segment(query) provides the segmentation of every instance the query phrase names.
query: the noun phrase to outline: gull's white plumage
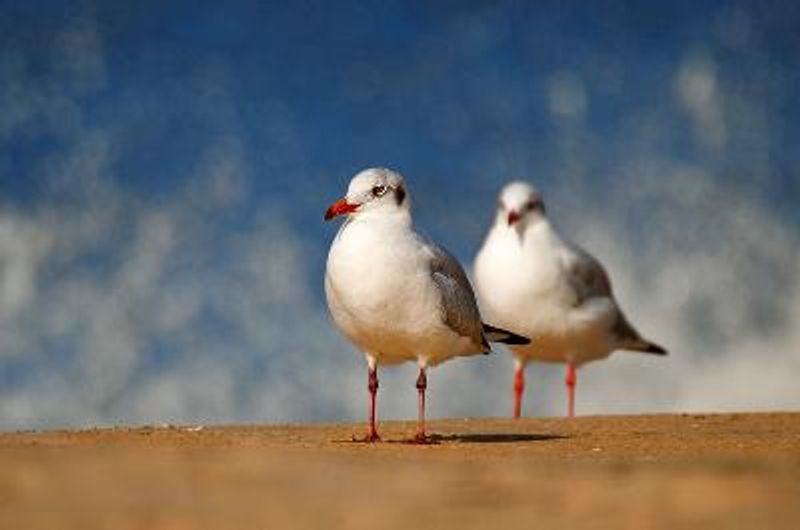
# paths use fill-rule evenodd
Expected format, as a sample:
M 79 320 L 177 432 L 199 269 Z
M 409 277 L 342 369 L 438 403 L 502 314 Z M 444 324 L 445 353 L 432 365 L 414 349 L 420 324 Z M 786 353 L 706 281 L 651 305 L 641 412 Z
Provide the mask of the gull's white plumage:
M 446 277 L 444 282 L 437 282 L 433 265 L 437 260 L 454 261 L 445 251 L 420 237 L 413 229 L 408 205 L 388 205 L 350 218 L 340 229 L 329 251 L 325 283 L 332 319 L 347 337 L 376 364 L 394 364 L 406 361 L 416 361 L 422 366 L 435 365 L 454 356 L 481 353 L 489 349 L 482 341 L 480 317 L 469 284 L 459 285 L 457 278 Z M 395 179 L 394 185 L 402 186 L 398 175 L 385 170 L 366 170 L 353 179 L 347 197 L 357 195 L 362 183 L 370 190 L 381 176 Z M 453 306 L 450 310 L 464 313 L 472 328 L 466 327 L 467 335 L 462 334 L 448 325 L 445 318 L 448 300 Z
M 477 354 L 489 351 L 487 338 L 522 342 L 521 338 L 493 328 L 486 329 L 481 321 L 473 291 L 459 263 L 444 250 L 421 237 L 413 230 L 408 194 L 401 175 L 386 169 L 368 169 L 355 176 L 350 183 L 346 197 L 333 205 L 325 218 L 331 218 L 342 213 L 350 214 L 333 241 L 329 252 L 325 280 L 325 289 L 332 318 L 344 335 L 366 355 L 370 371 L 370 392 L 377 390 L 376 365 L 415 361 L 421 366 L 419 380 L 421 421 L 424 408 L 425 368 L 457 356 Z M 373 402 L 370 438 L 375 439 Z M 419 437 L 424 438 L 424 428 L 421 423 Z
M 497 325 L 535 339 L 531 344 L 510 347 L 517 361 L 517 401 L 521 399 L 524 365 L 530 360 L 567 363 L 569 367 L 567 382 L 570 387 L 570 414 L 572 410 L 572 392 L 575 382 L 575 367 L 590 361 L 605 358 L 616 349 L 622 349 L 664 354 L 662 348 L 642 338 L 628 322 L 615 300 L 607 274 L 600 263 L 580 247 L 561 238 L 544 214 L 544 206 L 538 192 L 526 183 L 516 182 L 508 185 L 501 192 L 496 220 L 475 260 L 474 277 L 482 312 Z M 515 405 L 515 415 L 519 415 L 519 402 Z

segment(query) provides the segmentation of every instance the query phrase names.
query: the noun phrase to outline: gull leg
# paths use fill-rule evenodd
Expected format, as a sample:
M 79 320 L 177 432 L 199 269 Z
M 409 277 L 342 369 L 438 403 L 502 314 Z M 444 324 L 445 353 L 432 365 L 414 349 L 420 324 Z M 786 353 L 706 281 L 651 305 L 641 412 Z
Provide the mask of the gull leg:
M 368 380 L 368 390 L 370 395 L 369 412 L 369 429 L 367 437 L 367 441 L 371 442 L 380 441 L 376 426 L 376 407 L 377 393 L 379 386 L 379 382 L 377 374 L 377 367 L 372 367 L 369 369 Z
M 521 413 L 521 404 L 525 386 L 524 370 L 525 366 L 523 362 L 517 359 L 516 363 L 514 381 L 514 411 L 513 416 L 515 419 L 520 417 Z
M 574 417 L 574 405 L 575 389 L 577 381 L 575 363 L 569 362 L 567 366 L 567 370 L 565 382 L 568 390 L 568 417 Z
M 369 402 L 368 414 L 369 422 L 367 433 L 365 437 L 359 439 L 354 436 L 352 441 L 358 441 L 368 443 L 372 443 L 381 441 L 377 431 L 376 422 L 376 402 L 379 383 L 377 373 L 377 367 L 374 363 L 370 363 L 368 370 L 368 380 Z
M 430 442 L 425 431 L 425 394 L 427 386 L 427 379 L 425 367 L 420 366 L 419 375 L 416 382 L 416 387 L 418 391 L 418 420 L 417 429 L 414 441 L 418 443 L 425 443 Z

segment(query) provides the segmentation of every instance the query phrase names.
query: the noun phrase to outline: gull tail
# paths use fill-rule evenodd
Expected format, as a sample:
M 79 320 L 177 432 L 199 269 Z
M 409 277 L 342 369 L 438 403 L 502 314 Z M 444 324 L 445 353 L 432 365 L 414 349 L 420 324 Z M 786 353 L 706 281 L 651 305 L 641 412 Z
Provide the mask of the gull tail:
M 620 345 L 619 349 L 659 355 L 667 355 L 667 350 L 661 346 L 645 339 L 636 331 L 620 312 L 619 317 L 614 327 L 614 333 L 618 339 Z
M 667 355 L 668 351 L 658 344 L 642 339 L 637 340 L 624 345 L 624 349 L 639 352 L 660 355 Z
M 528 344 L 532 341 L 525 337 L 501 328 L 495 327 L 485 323 L 483 323 L 483 331 L 488 341 L 493 342 L 497 342 L 510 345 L 524 345 Z

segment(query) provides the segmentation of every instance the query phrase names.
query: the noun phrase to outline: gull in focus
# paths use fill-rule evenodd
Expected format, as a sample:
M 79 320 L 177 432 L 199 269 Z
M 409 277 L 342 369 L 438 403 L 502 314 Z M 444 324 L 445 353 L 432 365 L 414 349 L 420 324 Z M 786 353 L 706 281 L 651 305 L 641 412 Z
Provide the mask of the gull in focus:
M 545 215 L 545 209 L 540 192 L 525 182 L 513 182 L 504 187 L 500 194 L 496 218 L 475 260 L 474 277 L 482 312 L 495 324 L 534 339 L 529 345 L 511 345 L 515 361 L 514 394 L 514 417 L 520 417 L 524 385 L 524 369 L 529 360 L 567 363 L 568 415 L 573 416 L 577 366 L 606 357 L 616 350 L 627 350 L 662 355 L 667 353 L 664 348 L 643 338 L 628 321 L 615 300 L 608 275 L 601 264 L 590 254 L 576 245 L 561 238 Z
M 472 288 L 460 264 L 445 250 L 421 237 L 413 228 L 408 191 L 401 175 L 388 169 L 374 168 L 362 171 L 352 178 L 345 197 L 332 204 L 325 214 L 326 221 L 342 215 L 347 216 L 330 247 L 325 278 L 325 290 L 332 319 L 341 332 L 365 355 L 368 367 L 369 426 L 365 442 L 379 441 L 376 423 L 377 367 L 415 360 L 419 368 L 416 386 L 418 393 L 418 424 L 414 441 L 424 443 L 430 441 L 425 432 L 425 391 L 427 387 L 426 369 L 455 357 L 490 352 L 489 340 L 521 345 L 530 342 L 523 337 L 482 323 Z

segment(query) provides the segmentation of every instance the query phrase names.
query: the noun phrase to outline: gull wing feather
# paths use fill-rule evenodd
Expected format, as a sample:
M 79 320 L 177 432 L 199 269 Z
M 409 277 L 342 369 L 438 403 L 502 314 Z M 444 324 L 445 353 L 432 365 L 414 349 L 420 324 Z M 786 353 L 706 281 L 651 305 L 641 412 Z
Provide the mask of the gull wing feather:
M 489 346 L 483 332 L 483 327 L 472 287 L 466 275 L 457 260 L 444 249 L 428 242 L 427 247 L 431 254 L 430 267 L 431 278 L 439 293 L 442 313 L 444 323 L 452 330 L 459 335 L 469 338 L 480 351 L 489 351 Z
M 601 297 L 613 298 L 611 283 L 607 273 L 599 261 L 586 251 L 574 245 L 565 246 L 565 251 L 562 255 L 562 265 L 566 272 L 567 280 L 575 295 L 575 306 L 580 306 L 589 299 Z
M 662 347 L 643 338 L 627 319 L 615 301 L 610 280 L 606 271 L 600 262 L 586 251 L 572 244 L 564 254 L 564 263 L 569 283 L 576 295 L 575 307 L 578 307 L 595 298 L 609 298 L 613 304 L 616 316 L 611 332 L 617 339 L 621 347 L 628 350 L 639 351 L 647 353 L 666 354 L 666 350 Z

